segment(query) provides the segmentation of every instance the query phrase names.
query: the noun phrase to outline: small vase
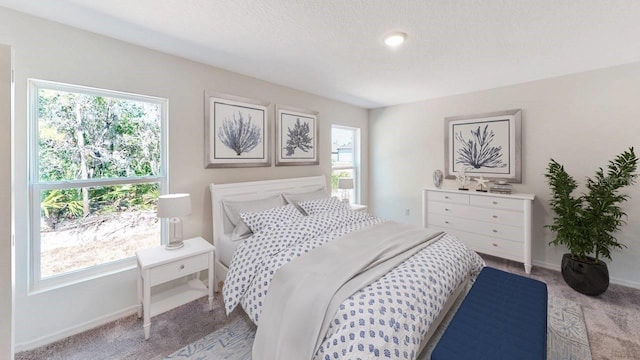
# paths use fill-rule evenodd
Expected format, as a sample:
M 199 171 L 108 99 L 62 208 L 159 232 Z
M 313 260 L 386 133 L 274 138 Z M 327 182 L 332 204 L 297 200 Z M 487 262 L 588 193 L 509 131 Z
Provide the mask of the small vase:
M 433 173 L 433 182 L 436 188 L 440 188 L 442 184 L 443 178 L 443 172 L 440 170 L 435 170 Z

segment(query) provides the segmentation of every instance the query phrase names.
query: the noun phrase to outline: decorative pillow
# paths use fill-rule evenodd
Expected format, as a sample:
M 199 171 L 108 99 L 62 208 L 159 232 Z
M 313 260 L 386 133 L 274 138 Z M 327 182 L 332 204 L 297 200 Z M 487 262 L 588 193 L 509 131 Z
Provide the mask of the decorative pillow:
M 287 222 L 291 222 L 304 216 L 291 204 L 286 205 L 258 212 L 244 212 L 240 214 L 241 218 L 251 230 L 255 233 L 265 228 L 270 224 Z
M 305 211 L 299 205 L 300 202 L 313 200 L 317 200 L 327 198 L 329 198 L 329 194 L 327 193 L 325 189 L 322 188 L 317 190 L 303 193 L 298 193 L 282 194 L 287 203 L 292 204 L 304 215 L 307 215 Z
M 300 202 L 299 204 L 305 212 L 309 215 L 324 212 L 340 210 L 350 210 L 349 204 L 348 204 L 339 200 L 335 197 L 317 200 Z
M 231 234 L 231 241 L 237 241 L 242 240 L 248 237 L 252 234 L 251 229 L 242 220 L 240 214 L 244 212 L 256 212 L 285 205 L 287 205 L 281 195 L 275 195 L 275 196 L 258 200 L 240 201 L 223 201 L 223 208 L 228 219 L 235 228 Z

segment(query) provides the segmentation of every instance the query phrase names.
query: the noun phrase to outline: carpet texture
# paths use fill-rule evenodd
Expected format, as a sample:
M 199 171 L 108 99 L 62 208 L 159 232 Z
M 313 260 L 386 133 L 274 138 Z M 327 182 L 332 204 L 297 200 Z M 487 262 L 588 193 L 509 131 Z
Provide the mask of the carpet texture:
M 142 325 L 142 320 L 133 315 L 121 319 L 33 350 L 16 353 L 15 360 L 84 360 L 88 359 L 97 360 L 132 359 L 137 360 L 162 359 L 182 348 L 218 330 L 235 323 L 238 317 L 245 316 L 241 311 L 235 311 L 227 317 L 224 313 L 224 308 L 220 294 L 215 294 L 214 310 L 209 312 L 206 297 L 157 316 L 152 319 L 150 340 L 145 340 Z M 565 284 L 560 272 L 534 267 L 530 277 L 546 282 L 550 296 L 559 299 L 566 299 L 578 304 L 583 312 L 593 360 L 640 360 L 640 290 L 612 284 L 605 293 L 596 297 L 590 297 L 577 293 Z M 489 256 L 482 255 L 489 266 L 522 275 L 524 271 L 522 264 Z
M 548 350 L 547 359 L 552 360 L 563 360 L 567 359 L 584 360 L 590 360 L 591 358 L 586 330 L 580 306 L 568 300 L 550 297 L 548 308 Z M 234 323 L 216 331 L 168 356 L 163 360 L 250 360 L 252 344 L 255 334 L 255 326 L 245 317 L 240 317 Z M 463 298 L 459 298 L 454 304 L 451 311 L 445 318 L 443 322 L 418 358 L 420 360 L 428 360 L 435 346 L 453 317 L 453 314 L 459 307 Z

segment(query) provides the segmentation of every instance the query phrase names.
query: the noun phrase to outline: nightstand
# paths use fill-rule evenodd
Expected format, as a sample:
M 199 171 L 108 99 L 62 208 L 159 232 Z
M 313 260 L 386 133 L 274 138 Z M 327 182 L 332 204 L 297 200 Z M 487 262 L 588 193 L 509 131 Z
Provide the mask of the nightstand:
M 353 211 L 357 211 L 366 212 L 367 208 L 367 206 L 366 205 L 356 204 L 350 204 L 350 209 Z
M 167 250 L 162 246 L 136 251 L 138 270 L 138 282 L 137 286 L 138 298 L 138 315 L 139 319 L 144 313 L 144 321 L 143 326 L 146 340 L 150 335 L 150 321 L 152 317 L 207 295 L 209 302 L 209 311 L 213 309 L 214 252 L 216 248 L 201 237 L 184 240 L 184 247 L 174 250 Z M 176 286 L 151 295 L 151 288 L 195 273 L 197 278 L 181 283 Z M 198 277 L 201 270 L 208 270 L 208 286 Z

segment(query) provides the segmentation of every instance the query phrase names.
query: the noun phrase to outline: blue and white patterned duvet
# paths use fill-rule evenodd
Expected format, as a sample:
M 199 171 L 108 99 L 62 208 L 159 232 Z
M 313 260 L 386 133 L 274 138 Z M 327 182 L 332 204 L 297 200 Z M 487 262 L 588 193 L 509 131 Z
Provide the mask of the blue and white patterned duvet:
M 357 292 L 343 302 L 331 323 L 324 341 L 314 359 L 368 359 L 372 358 L 413 359 L 417 357 L 421 341 L 453 291 L 469 275 L 476 276 L 484 264 L 478 255 L 447 234 L 373 283 Z M 293 259 L 347 233 L 380 223 L 380 219 L 367 213 L 350 211 L 331 211 L 307 216 L 293 222 L 273 224 L 255 234 L 240 245 L 234 255 L 224 284 L 223 293 L 226 310 L 229 314 L 239 303 L 254 322 L 258 325 L 263 302 L 275 272 Z M 331 259 L 327 259 L 327 265 L 331 267 Z

